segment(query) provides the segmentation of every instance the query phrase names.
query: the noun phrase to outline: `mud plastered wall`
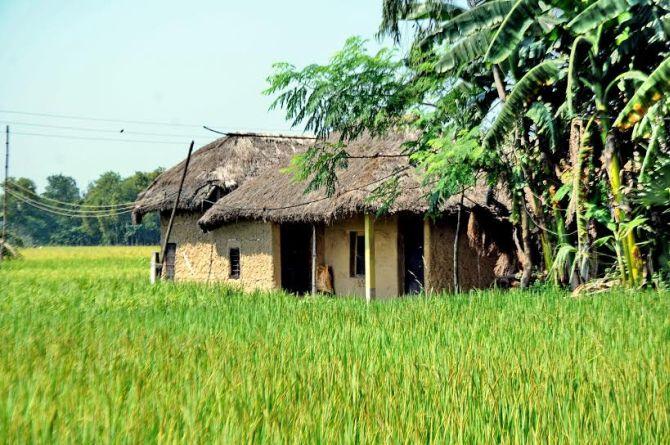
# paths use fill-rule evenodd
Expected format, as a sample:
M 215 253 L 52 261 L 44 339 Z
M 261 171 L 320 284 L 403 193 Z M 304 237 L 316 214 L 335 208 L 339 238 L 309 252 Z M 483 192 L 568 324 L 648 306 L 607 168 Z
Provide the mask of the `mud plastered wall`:
M 203 233 L 197 224 L 200 215 L 190 213 L 175 216 L 170 242 L 176 243 L 175 274 L 175 281 L 225 282 L 232 285 L 238 285 L 246 290 L 263 289 L 272 289 L 275 285 L 275 269 L 273 261 L 273 229 L 271 224 L 259 222 L 240 222 L 227 225 L 208 233 Z M 240 279 L 230 279 L 230 269 L 229 252 L 231 248 L 240 248 Z M 167 226 L 167 218 L 161 218 L 162 238 Z
M 335 293 L 341 295 L 350 295 L 365 296 L 365 277 L 350 277 L 350 245 L 349 236 L 352 231 L 364 234 L 364 218 L 361 216 L 335 222 L 324 227 L 324 240 L 323 244 L 324 252 L 323 261 L 333 269 Z M 399 296 L 398 258 L 398 241 L 397 218 L 393 216 L 375 220 L 376 294 L 378 298 Z
M 456 221 L 456 216 L 450 217 L 429 223 L 424 235 L 430 253 L 427 259 L 426 269 L 427 287 L 430 292 L 453 291 L 453 255 Z M 476 250 L 471 247 L 467 235 L 467 215 L 463 214 L 461 222 L 461 228 L 459 240 L 459 254 L 458 258 L 459 276 L 459 282 L 462 290 L 477 288 L 485 288 L 491 286 L 495 279 L 494 270 L 497 258 L 478 254 Z

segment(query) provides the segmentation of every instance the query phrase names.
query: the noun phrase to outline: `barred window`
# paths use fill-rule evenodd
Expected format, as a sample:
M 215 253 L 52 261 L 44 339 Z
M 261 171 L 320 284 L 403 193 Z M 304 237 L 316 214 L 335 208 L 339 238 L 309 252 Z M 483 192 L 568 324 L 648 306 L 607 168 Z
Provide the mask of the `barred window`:
M 229 256 L 230 270 L 229 277 L 232 279 L 239 279 L 241 271 L 240 264 L 240 248 L 229 248 Z
M 365 239 L 364 235 L 357 232 L 350 232 L 350 277 L 360 277 L 365 275 Z

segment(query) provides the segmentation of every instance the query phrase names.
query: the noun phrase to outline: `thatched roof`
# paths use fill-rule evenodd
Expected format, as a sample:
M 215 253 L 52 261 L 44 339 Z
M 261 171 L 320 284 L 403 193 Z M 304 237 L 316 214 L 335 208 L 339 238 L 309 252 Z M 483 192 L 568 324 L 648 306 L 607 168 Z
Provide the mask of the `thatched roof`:
M 203 230 L 212 230 L 228 222 L 243 219 L 251 219 L 280 222 L 326 222 L 365 212 L 377 212 L 385 205 L 384 199 L 370 199 L 374 191 L 393 177 L 398 177 L 397 197 L 387 211 L 391 214 L 401 212 L 424 213 L 430 209 L 427 197 L 428 189 L 422 186 L 420 175 L 403 154 L 406 150 L 405 142 L 412 136 L 396 133 L 380 138 L 365 136 L 347 144 L 346 150 L 350 157 L 348 167 L 337 171 L 336 193 L 329 198 L 323 189 L 304 194 L 306 183 L 296 182 L 291 175 L 277 168 L 269 169 L 255 178 L 249 180 L 236 190 L 220 200 L 200 219 L 199 224 Z M 487 206 L 488 188 L 483 182 L 465 193 L 464 205 L 470 207 L 477 205 Z M 460 195 L 451 198 L 444 206 L 445 211 L 454 210 L 460 201 Z M 494 196 L 499 200 L 504 197 Z
M 295 154 L 304 151 L 314 142 L 314 138 L 291 136 L 258 134 L 254 133 L 231 133 L 200 148 L 192 154 L 178 207 L 179 211 L 204 211 L 208 206 L 204 205 L 218 186 L 218 193 L 223 195 L 238 187 L 248 178 L 255 176 L 267 168 L 282 165 Z M 172 210 L 185 163 L 185 160 L 163 173 L 143 192 L 139 195 L 132 215 L 134 222 L 140 222 L 143 215 L 150 212 Z

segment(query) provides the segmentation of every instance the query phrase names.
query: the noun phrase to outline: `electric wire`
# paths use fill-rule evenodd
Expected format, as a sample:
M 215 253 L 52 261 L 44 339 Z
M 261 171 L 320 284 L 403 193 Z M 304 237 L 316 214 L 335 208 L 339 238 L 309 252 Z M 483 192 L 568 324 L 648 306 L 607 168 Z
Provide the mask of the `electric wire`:
M 102 210 L 80 210 L 64 208 L 47 204 L 20 194 L 9 190 L 7 194 L 21 200 L 24 202 L 28 202 L 36 204 L 46 209 L 63 212 L 75 215 L 92 215 L 92 216 L 117 214 L 121 212 L 131 211 L 133 210 L 124 208 L 118 210 L 114 209 Z
M 95 132 L 115 134 L 128 134 L 142 136 L 168 137 L 181 138 L 192 138 L 193 135 L 169 133 L 141 132 L 130 130 L 121 129 L 97 128 L 72 126 L 68 126 L 36 123 L 16 121 L 2 121 L 2 124 L 9 125 L 26 126 L 42 128 L 56 129 L 89 132 Z M 210 136 L 207 134 L 197 135 L 199 136 L 206 137 Z
M 31 112 L 12 110 L 0 109 L 0 113 L 30 116 L 34 116 L 55 118 L 88 121 L 129 124 L 166 126 L 192 128 L 197 128 L 201 127 L 200 125 L 171 122 L 150 121 L 144 120 L 132 120 L 94 117 L 51 113 Z
M 51 113 L 31 112 L 15 110 L 0 109 L 0 114 L 8 114 L 43 117 L 74 120 L 99 122 L 142 125 L 163 126 L 170 127 L 193 128 L 203 129 L 203 124 L 152 121 L 148 120 L 132 120 L 109 118 L 103 118 L 86 116 Z M 289 132 L 294 130 L 283 128 L 256 128 L 255 131 L 282 132 Z M 227 129 L 231 131 L 252 130 L 251 128 L 239 127 L 233 128 L 221 125 L 210 125 L 210 127 L 217 127 Z
M 126 207 L 130 208 L 135 206 L 137 203 L 137 201 L 119 203 L 117 204 L 96 205 L 88 204 L 79 204 L 71 202 L 60 201 L 49 197 L 42 196 L 31 190 L 16 183 L 10 182 L 7 184 L 8 188 L 13 188 L 18 189 L 21 193 L 26 194 L 33 195 L 35 198 L 53 202 L 61 205 L 77 207 L 82 207 L 94 209 L 104 209 Z M 0 187 L 4 187 L 4 184 L 0 184 Z
M 58 209 L 58 210 L 47 207 L 40 203 L 27 199 L 21 195 L 8 190 L 7 192 L 9 195 L 22 202 L 45 212 L 61 216 L 76 218 L 96 218 L 115 217 L 121 215 L 127 214 L 132 212 L 132 210 L 127 210 L 116 212 L 107 212 L 98 214 L 78 213 L 65 211 L 65 209 Z
M 15 132 L 14 130 L 13 135 L 42 137 L 53 138 L 77 140 L 100 141 L 115 142 L 138 143 L 154 144 L 173 145 L 183 145 L 183 142 L 161 141 L 143 140 L 111 138 L 79 136 L 71 135 L 62 135 L 38 133 L 20 132 Z

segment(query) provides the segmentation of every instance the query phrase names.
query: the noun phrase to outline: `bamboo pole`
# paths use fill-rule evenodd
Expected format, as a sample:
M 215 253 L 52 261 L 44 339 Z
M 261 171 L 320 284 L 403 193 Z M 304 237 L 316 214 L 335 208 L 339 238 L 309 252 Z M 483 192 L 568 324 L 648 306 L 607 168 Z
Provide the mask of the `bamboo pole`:
M 188 153 L 185 164 L 180 181 L 178 191 L 171 214 L 165 236 L 161 248 L 160 258 L 161 270 L 161 274 L 164 269 L 165 265 L 165 254 L 167 246 L 171 233 L 174 220 L 180 199 L 184 181 L 186 176 L 191 157 L 192 152 L 194 145 L 194 141 L 191 141 Z

